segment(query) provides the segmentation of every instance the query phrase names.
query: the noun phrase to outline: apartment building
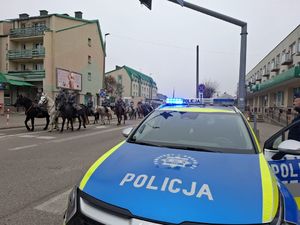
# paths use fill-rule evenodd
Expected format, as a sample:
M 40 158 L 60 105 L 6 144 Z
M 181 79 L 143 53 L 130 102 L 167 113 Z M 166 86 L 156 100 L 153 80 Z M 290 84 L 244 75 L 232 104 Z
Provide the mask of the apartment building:
M 91 97 L 96 103 L 99 90 L 103 87 L 104 69 L 104 61 L 105 53 L 100 26 L 98 20 L 89 20 L 83 19 L 83 14 L 78 10 L 73 17 L 66 14 L 50 14 L 45 10 L 40 10 L 39 16 L 30 16 L 25 13 L 20 14 L 18 18 L 0 21 L 0 73 L 4 74 L 7 83 L 4 90 L 4 100 L 0 98 L 0 104 L 11 105 L 16 99 L 17 95 L 22 94 L 33 100 L 38 92 L 44 92 L 53 98 L 60 88 L 68 89 L 77 93 L 78 97 L 77 102 L 84 103 Z
M 246 100 L 246 104 L 250 110 L 250 111 L 259 113 L 279 116 L 285 113 L 284 117 L 288 117 L 292 110 L 293 104 L 293 94 L 300 91 L 300 25 L 299 25 L 253 68 L 246 76 L 247 93 Z
M 127 98 L 138 99 L 142 100 L 151 99 L 156 99 L 157 97 L 157 87 L 156 83 L 151 77 L 140 72 L 125 65 L 121 67 L 116 65 L 116 69 L 105 74 L 107 76 L 111 76 L 115 78 L 116 82 L 122 84 L 124 92 L 122 93 L 122 97 Z

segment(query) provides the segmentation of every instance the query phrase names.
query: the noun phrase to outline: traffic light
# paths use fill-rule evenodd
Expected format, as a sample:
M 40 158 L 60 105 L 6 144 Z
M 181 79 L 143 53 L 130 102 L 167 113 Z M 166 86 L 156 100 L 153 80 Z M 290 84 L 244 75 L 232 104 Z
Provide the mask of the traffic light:
M 150 10 L 151 10 L 152 2 L 152 0 L 140 0 L 141 4 L 143 4 Z

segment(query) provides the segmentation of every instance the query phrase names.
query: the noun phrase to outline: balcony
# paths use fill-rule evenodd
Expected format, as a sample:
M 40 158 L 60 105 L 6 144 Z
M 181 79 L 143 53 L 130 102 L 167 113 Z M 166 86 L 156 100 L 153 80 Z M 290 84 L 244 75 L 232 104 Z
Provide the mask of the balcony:
M 7 56 L 8 59 L 10 60 L 25 59 L 42 58 L 45 56 L 45 48 L 41 47 L 43 48 L 32 49 L 24 50 L 9 50 Z
M 287 65 L 292 64 L 293 61 L 291 55 L 287 53 L 283 55 L 282 54 L 282 58 L 281 65 Z
M 45 70 L 28 70 L 24 71 L 8 71 L 8 75 L 12 78 L 10 79 L 16 78 L 14 79 L 20 78 L 25 81 L 42 81 L 45 77 Z
M 270 71 L 268 70 L 262 73 L 264 74 L 261 76 L 266 77 L 268 78 L 270 75 Z
M 29 37 L 38 36 L 42 36 L 44 35 L 44 31 L 48 30 L 48 27 L 44 25 L 39 26 L 27 28 L 23 28 L 11 29 L 10 32 L 10 38 L 16 38 Z
M 277 62 L 276 64 L 272 64 L 271 67 L 271 72 L 275 72 L 280 70 L 280 66 Z

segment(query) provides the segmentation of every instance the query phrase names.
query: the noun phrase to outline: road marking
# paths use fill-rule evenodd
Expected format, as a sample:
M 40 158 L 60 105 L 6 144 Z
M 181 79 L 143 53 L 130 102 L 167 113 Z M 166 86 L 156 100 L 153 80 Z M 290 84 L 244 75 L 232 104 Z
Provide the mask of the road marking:
M 47 212 L 53 214 L 62 215 L 64 212 L 65 211 L 69 193 L 70 193 L 72 189 L 70 189 L 65 192 L 56 196 L 41 204 L 35 207 L 34 209 L 41 211 Z
M 71 141 L 76 139 L 88 137 L 98 135 L 104 133 L 108 133 L 110 132 L 119 130 L 124 129 L 128 127 L 130 126 L 128 126 L 126 127 L 122 127 L 114 128 L 106 130 L 103 130 L 91 133 L 81 135 L 71 136 L 73 137 L 64 138 L 56 140 L 50 141 L 50 143 L 61 143 L 67 141 Z
M 14 151 L 21 150 L 29 148 L 37 147 L 38 145 L 37 144 L 33 144 L 33 145 L 22 146 L 9 149 L 9 151 Z
M 47 140 L 54 139 L 57 137 L 49 136 L 38 136 L 35 138 L 40 139 L 42 139 Z
M 33 135 L 17 135 L 17 137 L 28 138 L 33 138 L 37 136 Z
M 97 126 L 94 128 L 99 129 L 103 129 L 108 127 L 104 125 L 100 125 L 102 126 Z

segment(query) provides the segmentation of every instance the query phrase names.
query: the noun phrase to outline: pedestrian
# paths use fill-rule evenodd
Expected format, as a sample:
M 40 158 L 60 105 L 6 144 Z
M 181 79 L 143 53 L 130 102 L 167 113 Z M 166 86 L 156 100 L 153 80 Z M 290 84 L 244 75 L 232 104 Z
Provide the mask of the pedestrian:
M 300 93 L 296 93 L 294 96 L 293 107 L 294 105 L 294 110 L 298 113 L 297 116 L 293 119 L 292 123 L 293 123 L 300 120 Z M 291 139 L 295 140 L 300 141 L 300 123 L 289 130 L 288 139 Z

